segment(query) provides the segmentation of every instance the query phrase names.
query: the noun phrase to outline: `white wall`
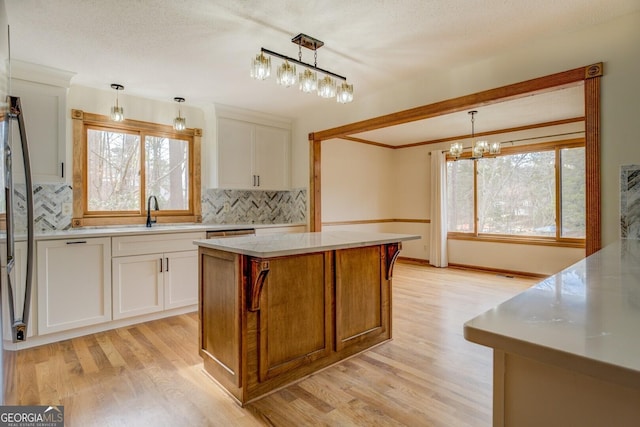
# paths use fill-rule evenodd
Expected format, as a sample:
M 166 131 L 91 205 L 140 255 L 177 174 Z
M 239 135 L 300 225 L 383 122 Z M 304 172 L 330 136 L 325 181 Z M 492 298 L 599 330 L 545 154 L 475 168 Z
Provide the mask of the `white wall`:
M 510 84 L 604 61 L 604 76 L 602 80 L 602 140 L 601 151 L 603 246 L 619 239 L 619 177 L 621 164 L 640 164 L 640 145 L 637 141 L 640 130 L 640 122 L 637 118 L 637 100 L 640 96 L 640 84 L 636 81 L 640 73 L 640 56 L 637 49 L 640 44 L 640 13 L 635 13 L 585 30 L 558 37 L 533 39 L 521 48 L 451 70 L 427 70 L 414 80 L 402 82 L 384 91 L 373 94 L 356 94 L 357 100 L 345 106 L 328 105 L 298 119 L 294 133 L 294 186 L 306 186 L 308 182 L 308 133 L 314 132 L 385 114 Z M 425 206 L 425 202 L 411 199 L 407 194 L 394 194 L 400 210 L 418 214 Z M 348 206 L 334 207 L 328 196 L 342 201 L 350 197 L 343 194 L 339 197 L 327 195 L 330 188 L 323 188 L 323 213 L 348 211 Z M 324 165 L 325 147 L 327 143 L 323 143 L 323 173 L 334 174 L 341 173 Z M 409 162 L 416 162 L 416 158 L 408 154 L 400 154 Z M 552 254 L 547 247 L 535 251 Z M 406 217 L 396 210 L 394 216 Z M 406 178 L 398 178 L 398 182 L 406 182 Z M 351 199 L 357 198 L 358 194 L 353 192 Z
M 393 190 L 393 174 L 392 161 L 387 148 L 341 140 L 329 140 L 323 143 L 322 152 L 322 167 L 323 171 L 321 185 L 323 195 L 322 202 L 322 219 L 326 222 L 334 221 L 357 220 L 384 219 L 392 218 L 394 206 L 390 197 Z

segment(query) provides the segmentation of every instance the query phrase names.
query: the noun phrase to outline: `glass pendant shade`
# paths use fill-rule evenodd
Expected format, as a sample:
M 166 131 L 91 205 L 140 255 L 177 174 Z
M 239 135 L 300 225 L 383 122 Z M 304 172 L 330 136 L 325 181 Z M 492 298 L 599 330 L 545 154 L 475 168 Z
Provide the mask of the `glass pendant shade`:
M 110 119 L 116 122 L 120 122 L 124 120 L 124 117 L 123 108 L 116 103 L 116 105 L 111 107 L 110 115 Z
M 174 123 L 173 125 L 175 130 L 178 131 L 182 131 L 186 129 L 186 119 L 183 117 L 182 117 L 179 116 L 174 119 Z
M 452 143 L 449 151 L 449 155 L 455 158 L 459 158 L 461 155 L 463 151 L 463 147 L 462 143 L 458 142 L 454 142 L 456 143 Z
M 299 75 L 300 90 L 305 93 L 311 93 L 317 91 L 317 73 L 312 71 L 306 68 L 305 71 Z
M 286 61 L 279 67 L 278 67 L 276 80 L 278 84 L 287 87 L 289 87 L 297 83 L 297 78 L 296 69 L 295 65 L 291 65 L 288 61 L 284 60 Z
M 260 80 L 265 80 L 270 76 L 271 72 L 271 58 L 265 56 L 262 52 L 255 57 L 251 63 L 250 76 L 255 79 Z
M 483 156 L 483 154 L 488 152 L 489 150 L 489 145 L 487 141 L 476 141 L 473 146 L 473 156 L 479 158 Z
M 317 91 L 319 96 L 323 98 L 331 98 L 336 96 L 336 83 L 330 76 L 326 76 L 318 82 L 318 89 Z
M 353 85 L 348 84 L 344 81 L 337 89 L 337 103 L 348 103 L 353 101 Z
M 491 142 L 489 149 L 489 153 L 493 155 L 501 153 L 500 152 L 501 148 L 501 144 L 498 142 L 493 142 L 492 144 Z

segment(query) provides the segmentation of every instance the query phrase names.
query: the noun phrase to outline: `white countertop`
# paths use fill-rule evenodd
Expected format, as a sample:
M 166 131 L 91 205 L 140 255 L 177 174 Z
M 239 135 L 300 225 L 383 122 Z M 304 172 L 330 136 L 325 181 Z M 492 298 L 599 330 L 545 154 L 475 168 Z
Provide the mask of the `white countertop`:
M 611 245 L 555 275 L 545 279 L 541 283 L 469 321 L 464 326 L 465 339 L 476 343 L 528 357 L 612 381 L 616 381 L 640 388 L 640 240 L 623 240 Z
M 125 235 L 154 234 L 160 234 L 195 231 L 222 231 L 287 227 L 306 226 L 306 223 L 274 224 L 199 224 L 154 224 L 151 228 L 144 225 L 114 226 L 82 227 L 65 230 L 41 232 L 36 232 L 34 236 L 35 240 L 46 240 L 74 238 L 105 237 Z M 26 240 L 26 233 L 15 236 L 16 241 Z
M 255 235 L 218 239 L 196 240 L 195 244 L 202 247 L 210 248 L 261 258 L 266 258 L 317 252 L 399 242 L 409 240 L 419 239 L 421 236 L 402 234 L 357 232 L 345 231 L 265 235 Z

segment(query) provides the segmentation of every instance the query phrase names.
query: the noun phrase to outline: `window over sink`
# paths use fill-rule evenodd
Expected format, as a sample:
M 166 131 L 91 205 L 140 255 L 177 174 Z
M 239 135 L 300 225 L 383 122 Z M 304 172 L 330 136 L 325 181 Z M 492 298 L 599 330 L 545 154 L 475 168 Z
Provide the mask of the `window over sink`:
M 74 122 L 74 167 L 73 186 L 74 200 L 72 225 L 76 227 L 90 225 L 142 224 L 146 221 L 148 197 L 153 196 L 157 198 L 160 211 L 151 212 L 161 222 L 201 222 L 200 183 L 200 129 L 188 129 L 184 131 L 175 131 L 172 126 L 131 120 L 115 123 L 105 116 L 72 110 Z

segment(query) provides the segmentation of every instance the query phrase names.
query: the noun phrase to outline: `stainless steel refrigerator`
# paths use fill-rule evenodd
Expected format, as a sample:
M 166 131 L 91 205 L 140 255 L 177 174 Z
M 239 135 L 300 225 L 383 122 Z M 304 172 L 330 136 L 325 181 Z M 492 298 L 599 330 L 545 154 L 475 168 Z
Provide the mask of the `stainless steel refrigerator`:
M 16 358 L 18 343 L 27 339 L 28 323 L 30 309 L 33 267 L 34 232 L 33 225 L 33 195 L 28 147 L 21 103 L 18 97 L 11 96 L 10 80 L 10 35 L 5 6 L 5 0 L 0 0 L 0 151 L 0 177 L 2 192 L 0 200 L 0 330 L 2 334 L 1 373 L 2 388 L 0 392 L 0 405 L 18 405 Z M 15 240 L 26 241 L 26 269 L 25 274 L 16 275 L 17 269 Z M 26 216 L 26 229 L 16 230 L 14 226 L 16 215 Z M 21 190 L 16 192 L 16 186 Z

